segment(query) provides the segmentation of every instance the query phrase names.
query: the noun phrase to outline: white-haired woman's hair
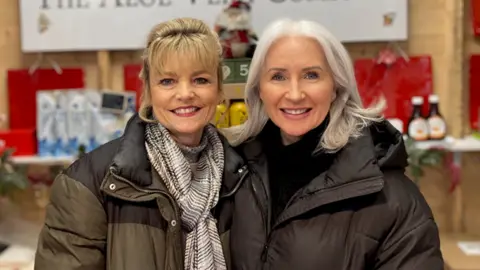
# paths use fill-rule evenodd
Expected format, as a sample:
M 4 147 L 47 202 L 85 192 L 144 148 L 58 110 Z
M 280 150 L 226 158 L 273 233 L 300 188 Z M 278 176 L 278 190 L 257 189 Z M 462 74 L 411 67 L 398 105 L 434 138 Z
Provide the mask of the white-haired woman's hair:
M 245 98 L 249 116 L 247 121 L 242 125 L 226 128 L 221 131 L 232 145 L 236 146 L 259 134 L 267 122 L 269 118 L 264 109 L 263 103 L 259 94 L 259 86 L 262 69 L 269 49 L 276 40 L 285 36 L 303 36 L 315 39 L 322 47 L 334 79 L 335 84 L 336 97 L 332 102 L 329 113 L 330 120 L 315 152 L 322 150 L 328 152 L 334 152 L 339 150 L 347 144 L 350 139 L 359 137 L 363 129 L 373 122 L 383 121 L 382 113 L 385 106 L 385 101 L 381 98 L 376 105 L 369 108 L 364 108 L 358 91 L 351 59 L 347 51 L 340 41 L 329 31 L 317 22 L 302 20 L 296 21 L 289 19 L 281 19 L 270 24 L 264 31 L 258 43 L 250 65 L 250 69 L 245 89 Z

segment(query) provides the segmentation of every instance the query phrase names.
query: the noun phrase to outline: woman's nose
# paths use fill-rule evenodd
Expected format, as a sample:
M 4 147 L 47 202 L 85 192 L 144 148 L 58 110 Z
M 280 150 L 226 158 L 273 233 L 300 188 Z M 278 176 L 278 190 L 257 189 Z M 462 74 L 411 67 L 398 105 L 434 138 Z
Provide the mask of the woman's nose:
M 303 92 L 299 87 L 297 82 L 292 82 L 291 86 L 289 90 L 286 95 L 287 98 L 293 102 L 298 102 L 304 99 L 305 96 Z
M 190 99 L 194 97 L 194 92 L 191 85 L 190 85 L 186 83 L 182 83 L 178 85 L 177 90 L 177 98 L 180 99 Z

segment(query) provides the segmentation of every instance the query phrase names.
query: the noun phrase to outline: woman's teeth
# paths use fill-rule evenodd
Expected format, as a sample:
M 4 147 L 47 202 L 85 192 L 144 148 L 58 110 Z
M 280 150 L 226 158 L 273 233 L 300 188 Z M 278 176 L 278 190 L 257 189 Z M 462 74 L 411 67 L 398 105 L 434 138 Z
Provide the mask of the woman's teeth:
M 190 107 L 186 108 L 182 108 L 176 109 L 174 111 L 175 114 L 187 114 L 195 112 L 199 110 L 199 108 L 197 107 Z
M 292 109 L 294 110 L 286 109 L 282 109 L 282 111 L 288 114 L 297 115 L 305 113 L 309 110 L 307 109 Z

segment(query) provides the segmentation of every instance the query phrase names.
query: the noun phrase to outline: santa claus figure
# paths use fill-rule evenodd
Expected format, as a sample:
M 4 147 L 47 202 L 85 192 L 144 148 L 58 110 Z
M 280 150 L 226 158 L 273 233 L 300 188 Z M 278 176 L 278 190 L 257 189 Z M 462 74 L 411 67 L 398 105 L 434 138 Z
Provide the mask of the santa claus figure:
M 248 2 L 234 0 L 218 17 L 215 25 L 215 29 L 218 34 L 222 44 L 224 53 L 224 58 L 237 58 L 252 57 L 255 49 L 255 45 L 257 38 L 251 27 L 251 8 Z

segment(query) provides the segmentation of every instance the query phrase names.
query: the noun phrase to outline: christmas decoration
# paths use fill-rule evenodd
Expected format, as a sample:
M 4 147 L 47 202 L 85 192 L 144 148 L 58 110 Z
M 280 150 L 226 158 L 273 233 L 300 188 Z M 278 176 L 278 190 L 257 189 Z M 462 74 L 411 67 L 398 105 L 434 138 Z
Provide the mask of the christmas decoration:
M 12 191 L 24 189 L 28 186 L 28 180 L 26 176 L 25 172 L 22 172 L 23 168 L 16 166 L 11 162 L 10 158 L 13 152 L 13 149 L 6 148 L 3 152 L 0 153 L 0 198 L 4 198 L 8 196 Z
M 235 0 L 225 9 L 222 12 L 217 18 L 215 25 L 215 30 L 219 36 L 223 49 L 224 54 L 223 57 L 227 59 L 232 58 L 251 58 L 255 49 L 255 44 L 257 40 L 257 37 L 252 28 L 251 23 L 251 8 L 249 3 L 242 1 Z
M 445 157 L 446 151 L 440 148 L 436 148 L 422 149 L 417 147 L 415 141 L 409 138 L 405 140 L 406 149 L 409 157 L 408 158 L 410 174 L 412 177 L 414 182 L 417 183 L 424 174 L 424 169 L 428 167 L 435 167 L 442 164 L 443 161 L 445 161 Z

